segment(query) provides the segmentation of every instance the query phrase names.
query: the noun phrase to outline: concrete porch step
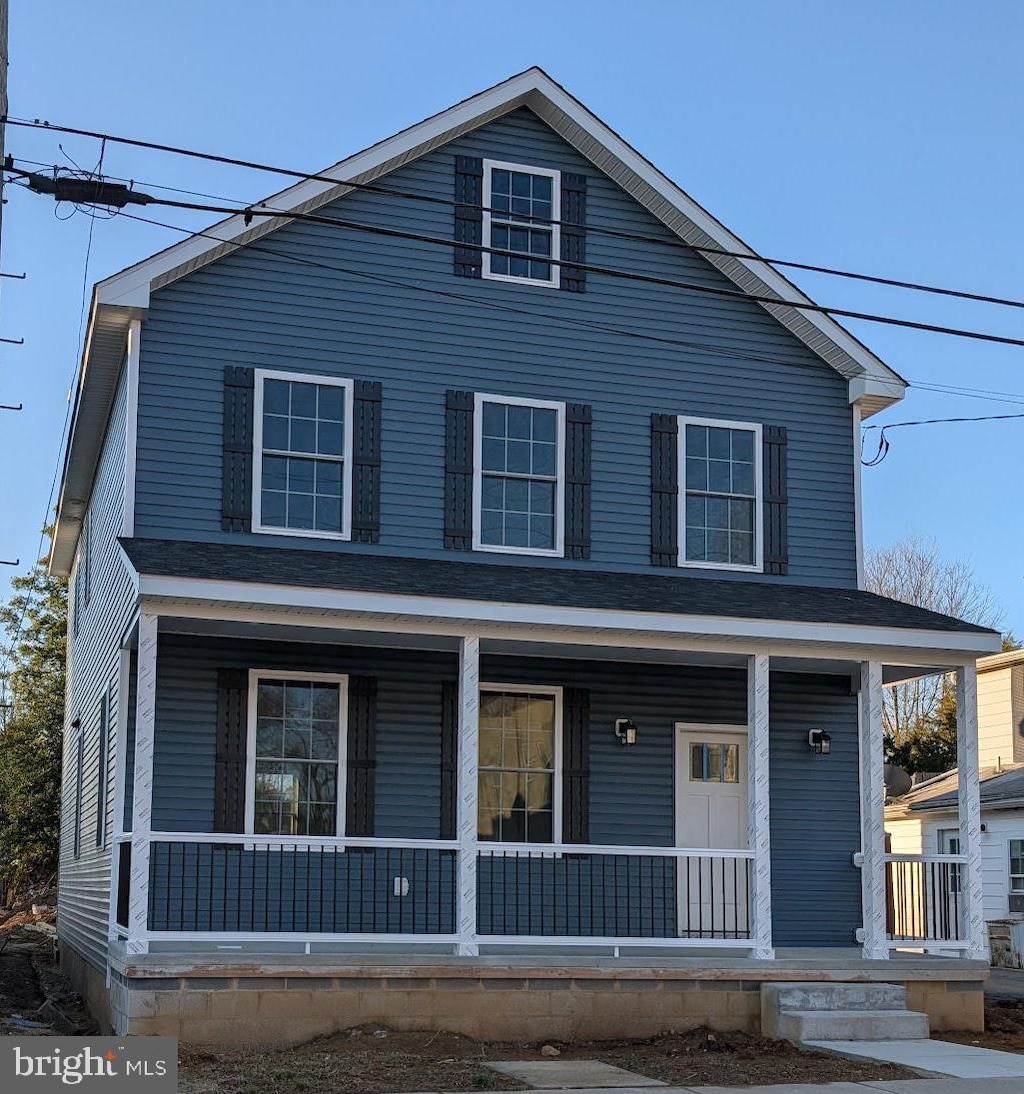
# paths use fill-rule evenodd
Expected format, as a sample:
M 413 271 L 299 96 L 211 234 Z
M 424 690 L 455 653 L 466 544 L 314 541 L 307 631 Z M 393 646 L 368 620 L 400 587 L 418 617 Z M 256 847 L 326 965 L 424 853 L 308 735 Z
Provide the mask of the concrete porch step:
M 775 984 L 763 983 L 761 989 L 762 1008 L 768 1006 L 785 1010 L 809 1010 L 816 1011 L 843 1010 L 899 1011 L 906 1009 L 906 992 L 902 985 L 883 983 L 858 983 L 796 982 Z
M 917 1040 L 929 1037 L 929 1022 L 926 1014 L 912 1011 L 887 1009 L 877 1010 L 784 1010 L 780 1011 L 777 1023 L 777 1037 L 796 1042 L 819 1041 L 874 1041 Z

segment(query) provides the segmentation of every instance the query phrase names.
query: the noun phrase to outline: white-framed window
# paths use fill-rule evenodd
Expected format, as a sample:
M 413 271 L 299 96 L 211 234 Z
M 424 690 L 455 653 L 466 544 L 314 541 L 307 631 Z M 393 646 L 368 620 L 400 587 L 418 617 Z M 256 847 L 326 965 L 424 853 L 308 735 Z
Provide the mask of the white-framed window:
M 475 398 L 473 503 L 474 507 L 474 550 L 561 557 L 564 552 L 565 430 L 565 403 L 477 394 Z
M 353 380 L 323 376 L 257 369 L 254 376 L 253 532 L 348 540 L 351 536 Z
M 762 428 L 760 424 L 680 416 L 679 421 L 679 566 L 761 572 L 763 566 L 763 521 Z
M 482 240 L 486 246 L 515 254 L 495 254 L 485 250 L 482 257 L 482 277 L 490 279 L 555 287 L 559 286 L 559 266 L 550 261 L 560 257 L 560 172 L 531 166 L 484 159 Z
M 481 841 L 528 843 L 560 843 L 561 837 L 562 770 L 562 689 L 557 687 L 502 684 L 481 684 L 479 710 L 478 836 Z
M 938 854 L 943 855 L 960 855 L 961 851 L 959 828 L 939 829 L 937 833 Z M 949 866 L 949 888 L 951 893 L 957 894 L 961 893 L 961 864 L 955 863 Z
M 1008 843 L 1009 875 L 1009 893 L 1024 893 L 1024 839 L 1010 839 Z
M 290 836 L 337 836 L 345 832 L 345 766 L 347 723 L 347 675 L 295 671 L 251 670 L 249 676 L 247 760 L 246 832 Z

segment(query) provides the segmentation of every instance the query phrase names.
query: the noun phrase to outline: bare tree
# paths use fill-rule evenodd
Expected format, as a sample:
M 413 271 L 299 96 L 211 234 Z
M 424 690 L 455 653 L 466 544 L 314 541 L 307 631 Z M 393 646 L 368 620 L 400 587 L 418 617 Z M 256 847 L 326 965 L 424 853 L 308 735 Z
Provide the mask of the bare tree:
M 1002 609 L 992 592 L 977 580 L 969 563 L 964 559 L 943 559 L 935 540 L 908 537 L 868 554 L 866 562 L 866 585 L 872 592 L 980 625 L 1001 629 Z M 936 714 L 943 691 L 944 675 L 929 675 L 885 690 L 884 731 L 895 746 L 902 744 L 910 732 Z

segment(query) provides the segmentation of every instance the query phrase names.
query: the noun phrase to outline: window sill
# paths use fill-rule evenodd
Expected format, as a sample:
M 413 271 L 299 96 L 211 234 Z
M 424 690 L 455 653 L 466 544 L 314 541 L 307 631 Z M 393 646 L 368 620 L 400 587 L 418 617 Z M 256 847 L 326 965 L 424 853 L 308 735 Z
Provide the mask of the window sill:
M 486 270 L 482 270 L 481 275 L 482 279 L 529 286 L 558 289 L 561 285 L 557 276 L 550 280 L 543 280 L 492 273 Z
M 346 542 L 351 540 L 351 534 L 346 532 L 337 533 L 314 530 L 278 528 L 253 524 L 251 531 L 258 534 L 287 536 L 301 538 L 327 540 Z
M 677 562 L 678 568 L 685 569 L 697 569 L 752 573 L 763 573 L 763 567 L 759 565 L 731 564 L 688 560 Z
M 545 549 L 483 544 L 475 541 L 473 547 L 474 552 L 482 552 L 526 556 L 557 558 L 564 558 L 564 551 L 557 549 Z

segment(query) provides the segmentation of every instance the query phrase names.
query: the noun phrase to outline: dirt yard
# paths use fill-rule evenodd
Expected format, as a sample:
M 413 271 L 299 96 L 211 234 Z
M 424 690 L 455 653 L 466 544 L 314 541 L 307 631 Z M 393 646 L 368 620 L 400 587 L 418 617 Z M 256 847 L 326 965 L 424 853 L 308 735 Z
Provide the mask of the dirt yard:
M 985 1008 L 985 1021 L 986 1029 L 984 1033 L 946 1033 L 934 1035 L 939 1039 L 1010 1052 L 1024 1053 L 1024 1000 L 1015 1001 L 986 999 Z
M 292 1049 L 264 1052 L 248 1050 L 198 1051 L 181 1047 L 180 1090 L 186 1094 L 267 1094 L 393 1094 L 415 1091 L 523 1090 L 522 1086 L 486 1068 L 487 1061 L 544 1058 L 541 1044 L 481 1043 L 453 1034 L 409 1034 L 368 1027 L 322 1038 Z M 791 1045 L 743 1035 L 696 1030 L 683 1034 L 666 1034 L 650 1040 L 553 1046 L 563 1058 L 596 1059 L 675 1085 L 750 1085 L 770 1083 L 911 1078 L 913 1074 L 894 1066 L 857 1063 L 822 1054 L 800 1052 Z M 31 926 L 50 917 L 21 912 L 0 929 L 0 1035 L 94 1034 L 96 1027 L 54 963 L 52 938 Z

